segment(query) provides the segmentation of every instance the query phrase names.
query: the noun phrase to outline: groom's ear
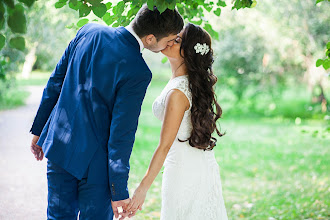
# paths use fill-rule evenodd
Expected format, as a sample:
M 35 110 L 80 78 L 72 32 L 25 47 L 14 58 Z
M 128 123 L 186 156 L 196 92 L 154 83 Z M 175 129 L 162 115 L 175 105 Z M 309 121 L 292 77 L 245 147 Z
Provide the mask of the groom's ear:
M 145 39 L 146 43 L 149 45 L 155 45 L 157 43 L 157 39 L 156 38 L 153 34 L 150 34 L 146 36 Z

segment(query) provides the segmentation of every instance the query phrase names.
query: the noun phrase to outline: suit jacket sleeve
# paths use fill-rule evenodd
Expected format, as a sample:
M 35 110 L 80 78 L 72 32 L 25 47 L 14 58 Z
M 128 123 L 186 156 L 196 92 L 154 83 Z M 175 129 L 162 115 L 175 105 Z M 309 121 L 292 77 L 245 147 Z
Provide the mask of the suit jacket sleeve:
M 111 190 L 112 200 L 115 201 L 123 200 L 129 198 L 129 195 L 127 187 L 128 176 L 130 167 L 129 164 L 129 160 L 134 142 L 136 129 L 138 124 L 138 118 L 141 110 L 141 106 L 145 95 L 146 90 L 151 80 L 151 72 L 146 72 L 143 74 L 135 74 L 140 76 L 129 79 L 118 88 L 112 113 L 112 117 L 110 129 L 110 134 L 108 144 L 109 182 Z
M 57 64 L 51 75 L 45 88 L 44 89 L 42 99 L 31 129 L 30 132 L 35 135 L 40 136 L 43 128 L 47 121 L 49 116 L 57 101 L 61 90 L 64 79 L 66 74 L 69 56 L 73 40 L 72 40 L 66 49 L 60 60 Z

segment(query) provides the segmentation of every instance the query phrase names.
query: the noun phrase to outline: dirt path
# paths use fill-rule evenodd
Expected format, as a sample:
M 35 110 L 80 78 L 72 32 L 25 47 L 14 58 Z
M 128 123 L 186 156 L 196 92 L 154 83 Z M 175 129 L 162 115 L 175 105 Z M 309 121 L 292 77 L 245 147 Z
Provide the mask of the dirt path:
M 46 219 L 47 199 L 46 159 L 40 162 L 35 160 L 29 148 L 32 136 L 29 131 L 38 107 L 40 101 L 43 88 L 38 86 L 27 87 L 31 94 L 27 101 L 25 106 L 13 110 L 1 111 L 0 114 L 0 220 L 41 220 Z

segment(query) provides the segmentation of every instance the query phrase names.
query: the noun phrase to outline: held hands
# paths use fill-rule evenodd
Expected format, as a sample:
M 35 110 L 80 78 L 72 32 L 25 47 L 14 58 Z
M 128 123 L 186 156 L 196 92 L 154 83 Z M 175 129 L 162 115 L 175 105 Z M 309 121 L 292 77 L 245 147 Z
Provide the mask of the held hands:
M 148 189 L 140 185 L 139 186 L 135 191 L 133 196 L 128 206 L 126 211 L 129 213 L 132 213 L 127 217 L 133 217 L 136 213 L 138 210 L 142 210 L 142 206 L 145 200 Z
M 128 199 L 117 201 L 111 201 L 111 203 L 114 215 L 116 219 L 119 218 L 119 220 L 123 220 L 127 217 L 129 217 L 130 212 L 127 212 L 127 207 L 131 200 L 129 197 Z M 121 212 L 118 211 L 118 208 L 121 207 L 123 211 Z M 119 217 L 120 215 L 120 219 Z
M 30 149 L 32 150 L 30 151 L 34 154 L 34 158 L 35 157 L 37 161 L 41 161 L 42 160 L 44 155 L 43 151 L 41 147 L 37 145 L 38 139 L 39 141 L 39 136 L 33 135 L 33 136 Z

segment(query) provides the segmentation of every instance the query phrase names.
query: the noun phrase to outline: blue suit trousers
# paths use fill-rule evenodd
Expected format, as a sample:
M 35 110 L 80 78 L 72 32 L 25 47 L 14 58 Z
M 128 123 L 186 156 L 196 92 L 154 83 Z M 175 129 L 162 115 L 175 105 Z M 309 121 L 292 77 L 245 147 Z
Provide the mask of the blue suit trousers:
M 70 174 L 65 170 L 54 163 L 48 160 L 47 165 L 48 193 L 48 197 L 47 220 L 77 220 L 78 215 L 79 213 L 79 220 L 113 220 L 113 212 L 111 206 L 111 198 L 109 186 L 108 184 L 100 183 L 102 184 L 91 183 L 87 181 L 87 173 L 83 179 L 79 180 Z

